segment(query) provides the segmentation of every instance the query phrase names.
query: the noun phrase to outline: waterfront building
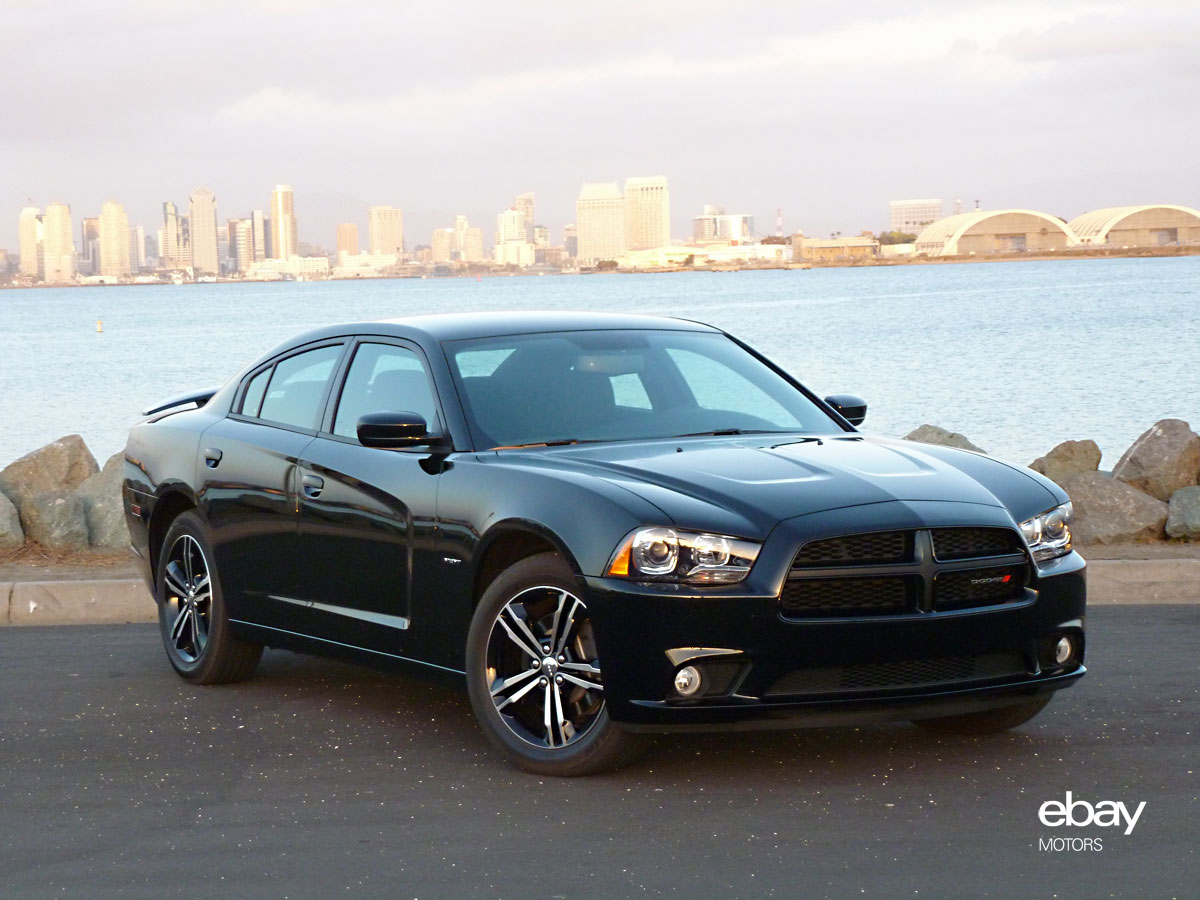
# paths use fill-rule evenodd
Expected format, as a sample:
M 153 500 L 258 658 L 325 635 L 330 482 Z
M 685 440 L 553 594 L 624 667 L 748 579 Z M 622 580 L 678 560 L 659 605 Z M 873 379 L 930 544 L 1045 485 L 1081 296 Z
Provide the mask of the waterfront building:
M 253 245 L 253 261 L 261 261 L 267 259 L 267 240 L 269 232 L 264 211 L 256 209 L 251 213 L 251 234 Z
M 129 229 L 130 270 L 134 275 L 147 267 L 146 242 L 145 228 L 142 224 Z
M 128 217 L 121 202 L 109 201 L 103 205 L 99 219 L 100 241 L 100 275 L 118 277 L 131 275 L 130 261 Z
M 577 257 L 586 264 L 616 259 L 626 251 L 626 223 L 625 200 L 616 182 L 601 183 L 584 183 L 576 202 L 578 237 Z
M 51 203 L 47 207 L 43 217 L 42 255 L 43 259 L 43 280 L 49 284 L 73 283 L 76 279 L 76 259 L 70 208 L 67 204 Z
M 549 246 L 549 230 L 546 226 L 536 225 L 533 230 L 533 242 L 536 248 L 544 248 Z
M 189 207 L 192 265 L 196 275 L 214 275 L 220 272 L 217 225 L 217 213 L 215 195 L 207 188 L 199 187 L 189 195 Z
M 535 261 L 535 249 L 532 244 L 524 240 L 510 240 L 495 244 L 494 250 L 494 261 L 500 265 L 513 265 L 523 268 L 533 265 Z
M 461 242 L 461 260 L 470 263 L 481 263 L 484 259 L 484 241 L 482 228 L 476 227 L 467 227 L 462 231 Z
M 324 256 L 303 257 L 294 254 L 288 259 L 269 258 L 263 261 L 256 261 L 250 267 L 246 277 L 257 280 L 279 280 L 285 277 L 302 280 L 327 278 L 330 272 L 329 259 Z
M 643 250 L 670 245 L 670 225 L 669 190 L 667 178 L 662 176 L 630 178 L 626 179 L 624 195 L 626 214 L 626 247 L 631 250 Z
M 172 201 L 163 202 L 163 225 L 159 232 L 160 264 L 165 269 L 185 269 L 192 265 L 191 257 L 190 224 L 187 218 L 180 215 L 176 206 Z
M 377 205 L 368 208 L 368 235 L 371 254 L 394 254 L 399 258 L 403 258 L 404 252 L 403 214 L 401 209 L 389 206 Z
M 454 229 L 447 227 L 435 229 L 431 237 L 431 248 L 430 253 L 431 261 L 435 263 L 445 263 L 454 260 L 454 240 L 455 234 Z
M 342 223 L 337 225 L 336 238 L 336 248 L 339 255 L 344 252 L 352 256 L 357 256 L 359 252 L 358 229 L 356 223 Z
M 1177 244 L 1200 243 L 1200 210 L 1179 205 L 1144 205 L 1098 209 L 1070 220 L 1069 227 L 1083 244 L 1117 247 L 1158 246 Z
M 254 251 L 253 221 L 248 218 L 234 218 L 227 221 L 227 230 L 229 242 L 229 254 L 231 266 L 236 272 L 243 273 L 247 272 L 255 260 Z
M 792 258 L 797 261 L 839 261 L 871 259 L 879 254 L 880 243 L 871 235 L 850 236 L 827 239 L 808 238 L 801 233 L 796 233 L 792 239 Z
M 270 258 L 287 260 L 298 253 L 298 234 L 297 221 L 294 210 L 294 196 L 292 186 L 281 184 L 272 192 L 270 210 Z
M 531 209 L 522 209 L 515 206 L 498 214 L 494 248 L 494 261 L 502 265 L 517 265 L 523 267 L 532 265 L 534 260 L 533 245 L 526 237 L 530 232 L 527 226 L 527 215 Z M 530 199 L 533 195 L 521 195 Z
M 564 237 L 563 244 L 566 255 L 570 258 L 575 258 L 578 254 L 578 230 L 576 224 L 569 224 L 564 227 Z
M 1068 248 L 1079 243 L 1075 233 L 1063 220 L 1042 212 L 1020 209 L 994 211 L 976 210 L 940 219 L 921 230 L 916 240 L 916 253 L 938 256 L 975 255 L 1021 252 L 1051 252 Z
M 99 222 L 98 217 L 84 217 L 81 222 L 81 244 L 78 250 L 77 258 L 81 264 L 77 266 L 81 271 L 86 270 L 88 274 L 94 274 L 99 266 Z
M 35 280 L 41 280 L 43 276 L 43 220 L 40 209 L 31 206 L 23 209 L 19 219 L 19 274 Z
M 521 212 L 524 231 L 523 240 L 530 243 L 536 243 L 534 238 L 535 218 L 535 195 L 532 191 L 517 196 L 513 207 Z
M 917 234 L 928 225 L 942 218 L 943 214 L 943 201 L 939 197 L 930 199 L 894 200 L 889 202 L 889 229 L 894 232 Z
M 698 244 L 717 243 L 730 243 L 739 244 L 751 242 L 754 230 L 754 218 L 747 214 L 727 214 L 724 208 L 716 205 L 704 205 L 702 214 L 693 218 L 693 241 Z

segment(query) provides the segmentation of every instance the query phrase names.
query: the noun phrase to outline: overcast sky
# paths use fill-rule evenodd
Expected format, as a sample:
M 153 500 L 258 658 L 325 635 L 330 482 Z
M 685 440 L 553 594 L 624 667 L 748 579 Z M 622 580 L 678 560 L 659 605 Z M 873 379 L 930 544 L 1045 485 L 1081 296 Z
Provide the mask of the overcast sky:
M 1098 207 L 1140 203 L 1200 204 L 1200 4 L 1193 2 L 873 2 L 583 2 L 323 3 L 300 0 L 166 0 L 0 0 L 0 48 L 6 87 L 0 122 L 0 246 L 16 251 L 18 211 L 28 203 L 68 202 L 76 225 L 108 199 L 123 201 L 133 223 L 157 230 L 164 199 L 186 206 L 188 192 L 201 185 L 215 191 L 221 220 L 266 207 L 275 183 L 293 184 L 301 240 L 332 246 L 337 221 L 358 221 L 365 242 L 366 206 L 385 203 L 405 209 L 407 244 L 428 243 L 430 230 L 466 212 L 491 241 L 496 214 L 525 190 L 537 195 L 537 218 L 559 242 L 582 182 L 661 174 L 670 178 L 673 233 L 683 237 L 705 202 L 756 215 L 759 232 L 774 233 L 776 208 L 782 208 L 785 228 L 818 236 L 884 227 L 890 199 L 937 197 L 990 208 L 1029 207 L 1069 218 Z

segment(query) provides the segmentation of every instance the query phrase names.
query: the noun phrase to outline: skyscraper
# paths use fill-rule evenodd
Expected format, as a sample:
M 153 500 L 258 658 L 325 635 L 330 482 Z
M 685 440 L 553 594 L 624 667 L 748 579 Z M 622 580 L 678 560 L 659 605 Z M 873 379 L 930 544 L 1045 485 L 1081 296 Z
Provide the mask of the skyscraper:
M 160 265 L 167 269 L 183 269 L 192 265 L 189 221 L 186 217 L 179 215 L 176 205 L 172 202 L 167 201 L 163 203 L 164 224 L 160 232 Z
M 343 251 L 349 255 L 359 255 L 358 227 L 356 223 L 342 223 L 337 226 L 337 244 L 336 246 L 339 256 Z
M 43 223 L 42 240 L 43 272 L 43 280 L 50 284 L 72 283 L 76 278 L 76 262 L 70 210 L 69 205 L 58 203 L 51 203 L 47 207 L 42 219 Z
M 271 226 L 271 248 L 272 258 L 287 260 L 298 253 L 298 237 L 297 222 L 294 210 L 294 198 L 292 186 L 277 185 L 271 196 L 270 218 Z
M 267 233 L 265 215 L 262 210 L 253 210 L 251 217 L 251 229 L 253 246 L 252 255 L 252 261 L 264 261 L 267 257 Z
M 254 253 L 253 224 L 251 219 L 243 218 L 228 219 L 227 230 L 229 238 L 229 254 L 235 270 L 243 273 L 248 271 L 251 265 L 255 260 Z
M 577 206 L 578 258 L 586 263 L 613 260 L 626 251 L 626 224 L 625 201 L 617 184 L 611 183 L 585 183 L 577 199 Z
M 530 243 L 534 243 L 534 237 L 533 230 L 535 226 L 535 195 L 532 191 L 517 196 L 513 207 L 521 212 L 525 232 L 523 240 Z
M 130 272 L 129 231 L 127 216 L 122 204 L 112 201 L 104 203 L 99 219 L 100 241 L 100 274 L 112 276 L 128 276 Z
M 625 204 L 627 221 L 626 242 L 629 250 L 652 249 L 670 245 L 670 225 L 669 192 L 667 178 L 662 176 L 627 178 L 625 184 Z
M 214 275 L 220 273 L 220 265 L 218 251 L 216 196 L 208 189 L 201 187 L 191 193 L 189 197 L 190 228 L 192 255 L 192 264 L 197 275 L 201 274 Z
M 403 213 L 401 209 L 388 206 L 370 206 L 368 210 L 368 234 L 371 254 L 394 254 L 400 259 L 404 253 Z
M 129 229 L 129 248 L 131 273 L 135 274 L 146 267 L 146 243 L 144 226 L 139 225 Z
M 43 272 L 43 220 L 39 209 L 31 206 L 23 209 L 20 215 L 19 224 L 19 271 L 21 275 L 36 279 L 42 278 Z
M 86 265 L 81 267 L 92 275 L 97 271 L 99 264 L 99 222 L 98 217 L 84 217 L 81 222 L 81 244 L 78 250 L 78 255 L 81 259 L 86 261 Z
M 454 251 L 453 246 L 455 235 L 454 229 L 447 227 L 434 229 L 431 239 L 431 260 L 435 263 L 441 263 L 450 262 L 453 258 Z

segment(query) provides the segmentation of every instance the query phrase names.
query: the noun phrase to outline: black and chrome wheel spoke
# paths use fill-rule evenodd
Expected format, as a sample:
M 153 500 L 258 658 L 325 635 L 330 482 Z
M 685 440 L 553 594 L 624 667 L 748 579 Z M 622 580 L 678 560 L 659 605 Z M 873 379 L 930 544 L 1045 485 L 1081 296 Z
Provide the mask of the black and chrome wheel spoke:
M 203 654 L 208 642 L 212 599 L 212 584 L 203 551 L 197 540 L 189 534 L 183 534 L 172 545 L 163 573 L 163 595 L 164 614 L 170 619 L 169 634 L 171 645 L 179 659 L 188 664 L 196 662 Z

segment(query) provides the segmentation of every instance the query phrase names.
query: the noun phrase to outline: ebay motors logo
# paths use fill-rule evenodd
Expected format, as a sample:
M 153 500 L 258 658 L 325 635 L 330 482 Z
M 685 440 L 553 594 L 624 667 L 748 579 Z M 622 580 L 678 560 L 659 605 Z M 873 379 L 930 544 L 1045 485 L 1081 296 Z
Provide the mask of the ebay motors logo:
M 1074 800 L 1072 792 L 1066 791 L 1064 801 L 1051 800 L 1042 804 L 1038 812 L 1038 818 L 1044 826 L 1052 828 L 1063 826 L 1085 827 L 1090 826 L 1124 828 L 1124 835 L 1131 835 L 1147 804 L 1144 800 L 1131 812 L 1124 802 L 1102 801 L 1092 804 L 1085 800 Z M 1074 838 L 1057 837 L 1039 840 L 1039 850 L 1079 850 L 1102 851 L 1102 838 Z

